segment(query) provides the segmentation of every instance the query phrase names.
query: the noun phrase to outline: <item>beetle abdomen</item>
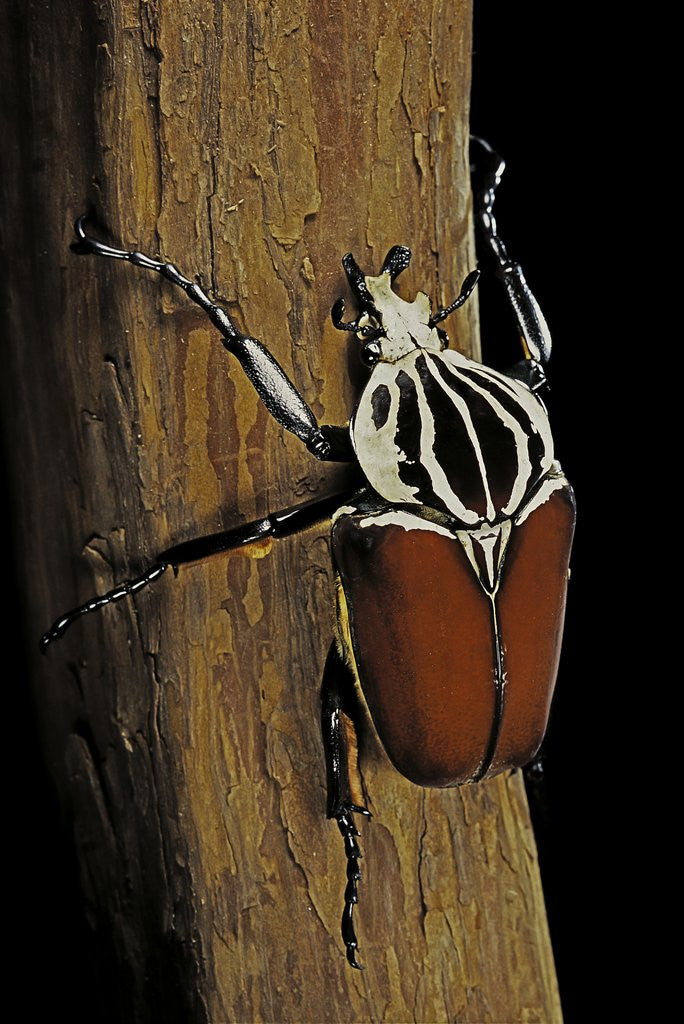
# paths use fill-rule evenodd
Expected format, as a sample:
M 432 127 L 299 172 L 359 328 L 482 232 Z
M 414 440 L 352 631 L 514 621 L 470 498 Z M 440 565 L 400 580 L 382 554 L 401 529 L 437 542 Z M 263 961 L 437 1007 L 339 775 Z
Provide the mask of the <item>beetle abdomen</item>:
M 416 503 L 449 513 L 467 527 L 514 516 L 537 480 L 549 470 L 553 460 L 553 446 L 546 411 L 525 385 L 450 350 L 439 353 L 418 349 L 394 363 L 377 363 L 351 423 L 351 434 L 358 460 L 372 487 L 390 503 Z
M 574 502 L 565 479 L 520 525 L 504 526 L 475 560 L 477 572 L 463 543 L 444 528 L 390 507 L 378 512 L 343 514 L 333 523 L 333 552 L 346 604 L 353 662 L 372 718 L 388 756 L 400 772 L 418 785 L 444 787 L 475 780 L 529 762 L 543 740 L 557 669 L 564 612 L 568 563 L 574 522 Z M 487 560 L 496 578 L 487 581 Z

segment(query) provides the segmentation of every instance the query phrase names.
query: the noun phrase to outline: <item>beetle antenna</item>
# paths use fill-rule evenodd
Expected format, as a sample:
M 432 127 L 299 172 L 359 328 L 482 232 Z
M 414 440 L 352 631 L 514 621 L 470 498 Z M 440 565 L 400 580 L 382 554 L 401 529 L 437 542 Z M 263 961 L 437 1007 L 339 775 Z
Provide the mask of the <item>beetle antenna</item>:
M 358 317 L 355 321 L 346 322 L 342 320 L 344 314 L 345 304 L 344 299 L 340 298 L 334 304 L 331 311 L 331 318 L 334 325 L 338 330 L 354 332 L 358 331 Z
M 467 275 L 462 285 L 459 297 L 447 307 L 441 309 L 433 316 L 429 319 L 429 326 L 432 327 L 443 320 L 465 303 L 472 293 L 478 282 L 481 272 L 477 269 Z
M 166 570 L 170 563 L 166 562 L 157 562 L 136 578 L 124 581 L 106 594 L 94 597 L 82 605 L 66 613 L 54 622 L 50 628 L 42 637 L 40 641 L 40 648 L 44 654 L 51 642 L 61 638 L 67 629 L 79 618 L 84 615 L 136 593 L 159 578 Z
M 347 884 L 345 890 L 345 903 L 341 923 L 342 937 L 346 947 L 347 960 L 352 967 L 361 970 L 365 969 L 357 962 L 356 955 L 358 944 L 353 921 L 353 910 L 358 901 L 357 885 L 361 877 L 358 861 L 362 856 L 357 840 L 359 833 L 354 823 L 352 814 L 353 810 L 370 817 L 370 812 L 361 807 L 353 806 L 347 810 L 343 810 L 336 815 L 337 824 L 344 840 L 345 850 L 347 861 Z

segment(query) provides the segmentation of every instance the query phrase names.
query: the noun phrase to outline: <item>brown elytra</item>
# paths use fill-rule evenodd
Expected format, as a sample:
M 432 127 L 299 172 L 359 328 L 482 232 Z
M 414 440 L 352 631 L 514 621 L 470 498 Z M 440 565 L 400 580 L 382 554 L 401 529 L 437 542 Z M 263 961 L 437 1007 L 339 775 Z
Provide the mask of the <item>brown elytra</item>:
M 367 705 L 382 744 L 396 768 L 417 785 L 439 787 L 453 786 L 479 778 L 485 761 L 492 756 L 485 777 L 525 764 L 536 754 L 544 735 L 558 667 L 575 512 L 572 489 L 566 484 L 511 531 L 494 602 L 502 651 L 503 677 L 503 712 L 496 736 L 497 662 L 492 598 L 483 588 L 459 541 L 427 529 L 407 530 L 396 524 L 373 525 L 363 513 L 341 515 L 332 528 L 332 548 L 345 598 L 355 665 Z

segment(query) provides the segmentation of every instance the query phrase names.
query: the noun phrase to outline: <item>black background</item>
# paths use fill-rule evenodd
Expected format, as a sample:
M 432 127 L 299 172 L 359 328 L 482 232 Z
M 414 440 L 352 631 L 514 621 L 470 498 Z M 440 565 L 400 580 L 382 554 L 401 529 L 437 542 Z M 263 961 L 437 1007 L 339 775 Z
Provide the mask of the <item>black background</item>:
M 605 347 L 615 254 L 610 251 L 609 153 L 605 132 L 610 86 L 606 41 L 588 32 L 589 8 L 580 4 L 565 18 L 556 4 L 476 1 L 472 127 L 506 157 L 508 168 L 497 198 L 497 219 L 512 255 L 519 259 L 548 319 L 554 339 L 550 407 L 558 455 L 577 492 L 578 520 L 564 649 L 546 759 L 546 790 L 536 823 L 544 883 L 566 1022 L 593 1020 L 615 1013 L 617 991 L 629 988 L 619 966 L 609 967 L 618 939 L 621 897 L 618 872 L 630 858 L 613 754 L 615 689 L 621 683 L 610 616 L 613 545 L 605 516 L 611 492 L 606 376 L 610 369 Z M 20 754 L 6 777 L 6 825 L 14 838 L 9 844 L 7 936 L 23 958 L 34 964 L 42 981 L 29 993 L 30 1019 L 48 1019 L 61 1010 L 73 1022 L 90 1021 L 95 965 L 89 961 L 87 932 L 78 909 L 77 869 L 62 829 L 42 761 L 17 640 L 22 628 L 16 600 L 4 615 L 9 670 L 5 682 L 9 705 L 7 730 Z M 502 367 L 518 358 L 512 322 L 498 292 L 482 281 L 480 296 L 485 361 Z M 12 580 L 11 552 L 5 553 L 5 583 Z
M 643 886 L 652 883 L 637 859 L 635 839 L 641 827 L 631 775 L 650 771 L 637 755 L 650 744 L 645 720 L 631 736 L 624 733 L 623 707 L 632 701 L 638 683 L 649 691 L 648 671 L 640 665 L 638 643 L 644 633 L 645 603 L 629 522 L 638 488 L 634 460 L 641 436 L 648 445 L 648 413 L 633 406 L 621 420 L 620 405 L 649 376 L 646 362 L 636 358 L 638 327 L 628 320 L 641 305 L 636 240 L 625 233 L 638 222 L 639 205 L 625 213 L 623 187 L 641 150 L 638 126 L 627 143 L 619 131 L 626 75 L 614 60 L 620 44 L 617 25 L 598 25 L 596 8 L 588 4 L 502 3 L 476 0 L 471 130 L 484 137 L 507 159 L 507 169 L 497 197 L 497 222 L 512 256 L 519 260 L 547 318 L 554 341 L 549 405 L 557 455 L 575 490 L 578 512 L 562 659 L 545 752 L 543 807 L 531 804 L 566 1023 L 617 1018 L 623 999 L 631 1006 L 630 1019 L 637 1019 L 633 1001 L 641 977 L 629 975 L 628 964 L 644 951 L 639 921 Z M 480 296 L 484 361 L 494 360 L 502 338 L 515 339 L 507 311 L 496 290 L 484 281 Z M 622 464 L 625 451 L 632 462 L 626 470 Z M 639 611 L 632 622 L 630 603 Z

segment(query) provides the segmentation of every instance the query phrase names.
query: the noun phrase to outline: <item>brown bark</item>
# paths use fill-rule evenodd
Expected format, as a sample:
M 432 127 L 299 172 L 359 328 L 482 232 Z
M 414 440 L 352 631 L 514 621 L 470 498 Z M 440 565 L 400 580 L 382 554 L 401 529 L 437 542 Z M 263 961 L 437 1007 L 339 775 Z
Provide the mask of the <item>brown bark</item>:
M 349 338 L 336 333 L 327 314 L 343 287 L 339 256 L 351 249 L 363 267 L 377 268 L 391 243 L 410 243 L 415 261 L 400 283 L 406 297 L 421 287 L 446 304 L 473 265 L 467 159 L 471 4 L 421 0 L 399 5 L 321 0 L 263 4 L 196 0 L 78 0 L 66 7 L 51 1 L 9 4 L 3 37 L 6 109 L 3 223 L 15 255 L 6 275 L 11 347 L 6 357 L 13 478 L 18 492 L 19 564 L 25 568 L 30 624 L 36 637 L 58 612 L 136 572 L 167 545 L 325 493 L 344 483 L 345 469 L 318 464 L 273 422 L 199 310 L 169 284 L 130 266 L 69 254 L 72 220 L 90 202 L 113 240 L 171 260 L 190 277 L 196 272 L 243 326 L 269 346 L 323 422 L 345 422 L 362 379 Z M 83 889 L 95 937 L 120 971 L 119 988 L 104 995 L 126 1021 L 554 1021 L 560 1014 L 532 834 L 519 776 L 450 791 L 421 791 L 394 773 L 369 727 L 362 736 L 361 765 L 375 820 L 361 827 L 365 870 L 357 919 L 365 974 L 347 967 L 339 936 L 345 858 L 336 826 L 325 821 L 324 767 L 319 729 L 319 681 L 330 636 L 334 592 L 325 527 L 274 544 L 267 558 L 228 555 L 185 570 L 136 599 L 79 623 L 34 669 L 46 748 L 79 850 Z M 473 301 L 449 322 L 459 347 L 473 350 L 477 318 Z

